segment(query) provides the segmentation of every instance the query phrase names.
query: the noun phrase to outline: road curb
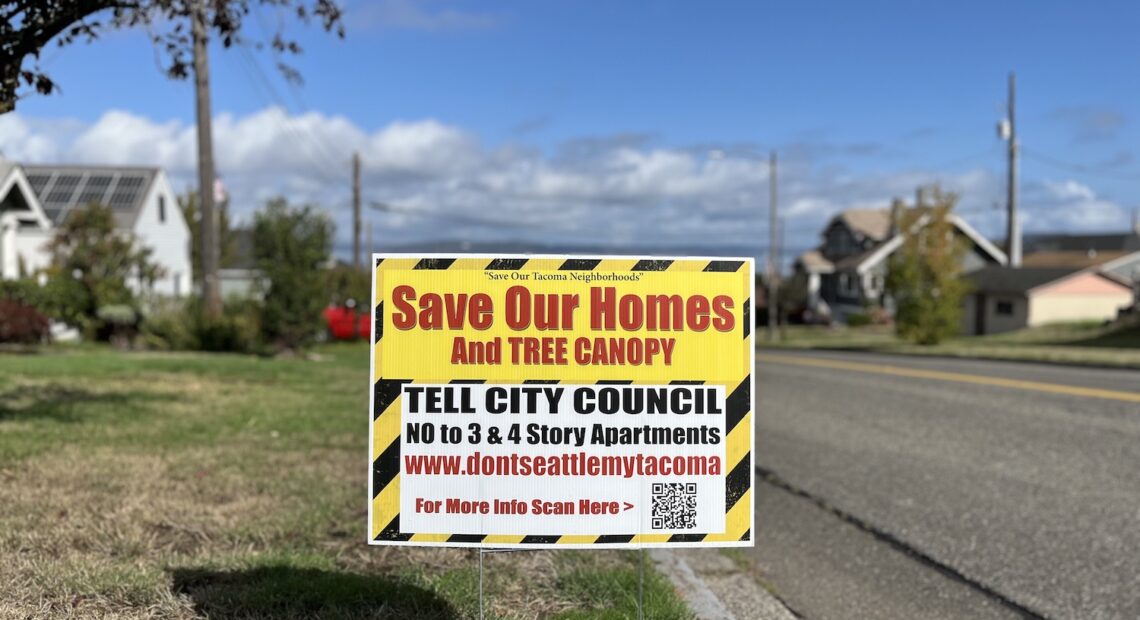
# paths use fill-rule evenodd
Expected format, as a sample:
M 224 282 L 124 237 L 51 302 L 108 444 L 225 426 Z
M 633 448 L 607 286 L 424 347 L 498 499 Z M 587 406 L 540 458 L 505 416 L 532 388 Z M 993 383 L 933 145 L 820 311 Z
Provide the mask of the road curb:
M 1087 362 L 1043 359 L 1023 359 L 1008 357 L 993 357 L 970 355 L 957 355 L 945 353 L 913 353 L 901 351 L 878 350 L 867 347 L 828 347 L 824 346 L 802 347 L 790 347 L 757 345 L 756 352 L 785 352 L 789 353 L 802 352 L 839 353 L 889 355 L 919 359 L 973 361 L 1037 365 L 1043 366 L 1080 369 L 1133 371 L 1140 370 L 1140 365 L 1132 364 L 1115 364 L 1100 362 Z
M 750 576 L 739 569 L 734 562 L 717 549 L 654 549 L 649 554 L 656 568 L 670 580 L 679 594 L 697 617 L 703 620 L 795 620 L 795 616 L 771 594 L 765 590 Z

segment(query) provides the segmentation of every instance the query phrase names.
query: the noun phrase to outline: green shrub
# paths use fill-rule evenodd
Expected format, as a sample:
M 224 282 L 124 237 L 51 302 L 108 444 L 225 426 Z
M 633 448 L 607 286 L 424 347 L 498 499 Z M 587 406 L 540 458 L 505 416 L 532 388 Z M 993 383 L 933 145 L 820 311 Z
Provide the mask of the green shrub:
M 203 317 L 195 327 L 195 337 L 198 350 L 213 352 L 247 352 L 249 343 L 246 335 L 242 333 L 242 326 L 231 317 L 223 315 L 215 319 Z
M 250 300 L 232 300 L 226 302 L 221 316 L 216 319 L 210 319 L 201 313 L 196 313 L 195 335 L 197 342 L 197 349 L 204 351 L 243 353 L 258 353 L 262 350 L 261 335 L 261 308 L 257 302 Z
M 226 300 L 222 315 L 216 319 L 208 319 L 201 310 L 200 300 L 194 299 L 185 303 L 168 305 L 148 315 L 141 325 L 142 341 L 147 348 L 161 350 L 196 350 L 213 352 L 260 353 L 262 349 L 260 338 L 260 308 L 257 302 L 252 300 Z
M 872 323 L 872 319 L 870 315 L 866 313 L 853 313 L 846 316 L 847 326 L 854 327 L 861 327 L 869 325 Z
M 331 252 L 333 233 L 333 222 L 314 206 L 292 207 L 283 199 L 274 199 L 254 216 L 253 235 L 253 248 L 258 267 L 263 275 L 264 297 L 261 315 L 261 328 L 267 343 L 280 350 L 300 349 L 311 343 L 320 330 L 321 313 L 328 302 L 328 281 L 324 267 Z M 355 288 L 363 290 L 360 286 L 346 286 L 346 290 Z
M 141 325 L 141 337 L 143 345 L 148 349 L 165 350 L 193 350 L 198 347 L 194 321 L 184 305 L 177 305 L 158 310 L 146 316 Z
M 49 292 L 39 285 L 35 280 L 27 278 L 11 280 L 0 280 L 0 299 L 18 302 L 25 305 L 34 307 L 42 312 L 48 312 L 49 304 Z

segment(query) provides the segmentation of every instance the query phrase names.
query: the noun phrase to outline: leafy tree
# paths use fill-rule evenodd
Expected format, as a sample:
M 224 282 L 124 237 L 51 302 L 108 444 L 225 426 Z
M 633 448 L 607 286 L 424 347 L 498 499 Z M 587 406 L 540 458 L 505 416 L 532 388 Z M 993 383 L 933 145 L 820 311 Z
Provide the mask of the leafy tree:
M 139 244 L 131 233 L 116 230 L 113 210 L 97 203 L 73 210 L 55 232 L 47 247 L 52 256 L 47 287 L 52 313 L 58 318 L 74 326 L 84 328 L 90 335 L 104 323 L 99 317 L 100 308 L 114 305 L 135 307 L 135 294 L 130 285 L 133 281 L 139 290 L 148 289 L 163 274 L 162 269 L 151 260 L 151 250 Z
M 262 329 L 269 342 L 282 349 L 297 349 L 309 344 L 317 332 L 322 311 L 327 301 L 328 288 L 323 269 L 329 259 L 334 229 L 332 221 L 311 205 L 293 209 L 283 197 L 269 201 L 264 209 L 255 214 L 253 230 L 253 252 L 262 275 L 264 291 L 262 314 Z
M 924 345 L 933 345 L 959 332 L 962 301 L 969 291 L 969 285 L 961 276 L 961 265 L 966 246 L 955 233 L 955 229 L 949 218 L 957 201 L 957 196 L 934 188 L 932 205 L 904 210 L 899 217 L 899 229 L 903 235 L 903 244 L 891 258 L 886 284 L 887 290 L 896 303 L 895 323 L 899 335 L 912 342 Z
M 249 43 L 257 47 L 270 46 L 277 54 L 299 54 L 301 47 L 279 27 L 262 39 L 248 40 L 243 36 L 246 21 L 252 12 L 267 8 L 291 11 L 303 23 L 317 22 L 323 29 L 343 37 L 342 12 L 336 0 L 7 0 L 0 3 L 0 114 L 13 110 L 22 85 L 43 94 L 51 94 L 58 86 L 43 70 L 39 63 L 41 53 L 54 40 L 61 48 L 77 41 L 90 42 L 113 30 L 134 27 L 145 27 L 155 46 L 164 56 L 164 69 L 171 78 L 184 79 L 191 73 L 193 40 L 190 31 L 190 17 L 204 6 L 207 35 L 214 37 L 226 46 Z M 280 61 L 277 66 L 288 79 L 299 80 L 299 73 Z
M 348 305 L 350 300 L 358 310 L 366 311 L 370 306 L 371 272 L 358 270 L 347 264 L 339 263 L 326 271 L 325 278 L 328 284 L 327 291 L 327 297 L 332 303 L 340 305 Z
M 191 255 L 192 269 L 195 280 L 201 277 L 201 243 L 200 239 L 201 221 L 200 205 L 197 192 L 188 190 L 178 197 L 178 203 L 191 234 Z M 217 214 L 219 249 L 219 267 L 225 268 L 233 265 L 238 257 L 238 232 L 231 228 L 228 211 L 229 203 L 227 199 L 218 206 Z

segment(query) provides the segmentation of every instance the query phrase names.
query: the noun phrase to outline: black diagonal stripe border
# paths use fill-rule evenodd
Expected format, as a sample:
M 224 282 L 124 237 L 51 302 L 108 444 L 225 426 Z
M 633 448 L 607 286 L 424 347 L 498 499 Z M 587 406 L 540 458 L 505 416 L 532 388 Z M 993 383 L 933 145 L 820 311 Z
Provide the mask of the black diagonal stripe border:
M 751 405 L 750 380 L 750 375 L 745 377 L 726 399 L 726 425 L 725 436 L 727 436 L 744 417 L 750 411 Z
M 536 379 L 528 379 L 523 381 L 524 384 L 559 384 L 561 380 Z
M 629 543 L 634 537 L 634 535 L 601 535 L 595 540 L 593 544 L 604 544 Z
M 705 382 L 702 380 L 672 380 L 669 385 L 703 385 Z
M 705 533 L 687 533 L 683 534 L 677 533 L 679 534 L 674 534 L 666 541 L 672 543 L 681 542 L 685 543 L 690 542 L 700 542 L 708 535 Z
M 731 510 L 743 495 L 747 492 L 750 487 L 751 479 L 751 455 L 749 451 L 725 478 L 726 490 L 726 506 L 725 510 L 726 514 Z
M 447 540 L 447 542 L 460 543 L 481 543 L 486 537 L 485 535 L 471 534 L 452 534 Z
M 421 260 L 412 268 L 416 270 L 446 270 L 457 260 L 453 258 L 426 258 Z
M 743 261 L 736 261 L 714 260 L 709 263 L 703 270 L 705 272 L 735 272 L 739 270 L 744 263 Z
M 374 313 L 374 342 L 378 343 L 381 339 L 383 335 L 383 300 L 376 307 Z
M 640 260 L 632 267 L 631 271 L 665 271 L 675 262 L 671 260 L 646 260 Z
M 381 531 L 373 540 L 407 541 L 411 539 L 412 533 L 400 533 L 400 517 L 398 513 Z
M 562 537 L 558 535 L 527 535 L 520 542 L 520 544 L 554 544 Z
M 602 261 L 599 259 L 566 259 L 559 268 L 561 270 L 580 270 L 584 271 L 593 270 Z
M 374 420 L 384 413 L 388 408 L 400 395 L 402 390 L 402 385 L 413 382 L 409 379 L 379 379 L 374 386 L 374 405 L 373 412 Z
M 454 379 L 448 382 L 451 384 L 482 384 L 487 381 L 484 379 Z
M 400 442 L 397 438 L 374 461 L 372 467 L 372 482 L 373 500 L 377 497 L 384 488 L 399 474 L 400 468 L 399 460 L 400 456 Z
M 488 270 L 519 270 L 525 265 L 528 259 L 522 258 L 498 258 L 491 261 L 486 268 Z
M 630 385 L 634 382 L 631 380 L 600 380 L 595 383 L 597 385 Z

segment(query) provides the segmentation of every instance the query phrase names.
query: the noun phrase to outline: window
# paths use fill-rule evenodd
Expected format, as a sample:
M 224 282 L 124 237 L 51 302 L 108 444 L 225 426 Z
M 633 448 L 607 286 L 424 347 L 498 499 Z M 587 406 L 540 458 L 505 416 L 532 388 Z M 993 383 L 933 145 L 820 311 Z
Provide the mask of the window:
M 877 293 L 883 290 L 884 286 L 884 280 L 882 275 L 874 274 L 870 276 L 869 286 L 870 292 Z
M 158 198 L 158 217 L 160 223 L 165 223 L 166 219 L 166 208 L 165 197 L 160 195 Z
M 854 297 L 858 296 L 857 279 L 846 273 L 841 273 L 838 277 L 838 284 L 839 294 L 848 297 Z
M 1006 316 L 1012 316 L 1013 312 L 1013 301 L 997 301 L 995 311 L 997 315 Z

